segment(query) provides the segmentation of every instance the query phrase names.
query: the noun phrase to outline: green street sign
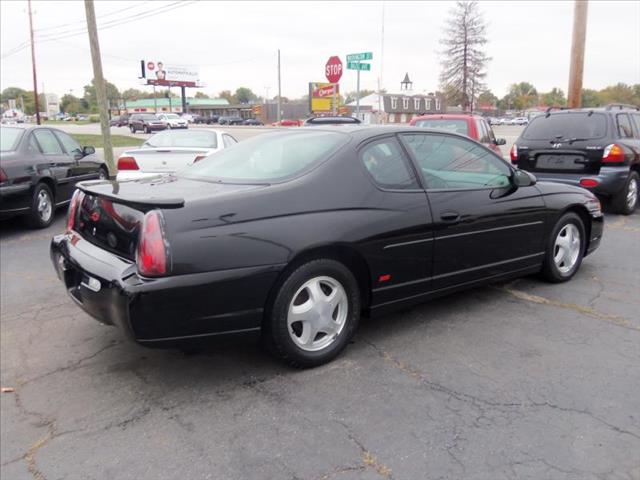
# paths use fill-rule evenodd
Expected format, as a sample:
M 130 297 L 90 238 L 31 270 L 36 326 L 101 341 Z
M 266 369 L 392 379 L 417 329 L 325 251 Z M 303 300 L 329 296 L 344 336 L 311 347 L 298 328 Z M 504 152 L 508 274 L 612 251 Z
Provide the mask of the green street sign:
M 348 62 L 347 65 L 347 69 L 356 70 L 366 71 L 370 71 L 371 69 L 371 65 L 367 63 L 352 62 Z
M 349 54 L 346 58 L 347 62 L 357 62 L 365 60 L 371 60 L 372 58 L 372 52 L 362 52 L 364 53 Z

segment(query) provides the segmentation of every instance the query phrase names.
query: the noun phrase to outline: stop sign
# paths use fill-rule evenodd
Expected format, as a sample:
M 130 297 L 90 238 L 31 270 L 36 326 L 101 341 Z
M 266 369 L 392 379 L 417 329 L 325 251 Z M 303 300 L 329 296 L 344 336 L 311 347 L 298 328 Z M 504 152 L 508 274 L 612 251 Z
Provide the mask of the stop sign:
M 331 56 L 328 60 L 325 67 L 325 72 L 327 80 L 331 83 L 338 83 L 341 77 L 343 68 L 343 64 L 338 56 Z

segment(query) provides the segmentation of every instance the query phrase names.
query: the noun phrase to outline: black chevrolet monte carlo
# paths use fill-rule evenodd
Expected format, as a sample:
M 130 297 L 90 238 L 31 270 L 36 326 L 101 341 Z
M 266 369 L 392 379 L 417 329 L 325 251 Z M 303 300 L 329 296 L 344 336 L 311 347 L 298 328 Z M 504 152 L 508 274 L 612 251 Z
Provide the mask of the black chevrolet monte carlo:
M 597 197 L 582 188 L 562 184 L 538 183 L 532 174 L 516 169 L 481 144 L 456 134 L 411 127 L 320 127 L 260 135 L 212 155 L 173 176 L 128 182 L 98 181 L 80 183 L 70 206 L 66 233 L 56 236 L 51 243 L 51 259 L 71 298 L 98 321 L 119 326 L 131 339 L 146 346 L 183 347 L 187 341 L 233 334 L 259 334 L 275 354 L 293 366 L 310 367 L 332 360 L 348 343 L 362 315 L 372 315 L 474 286 L 540 272 L 548 281 L 561 282 L 573 277 L 584 257 L 598 247 L 603 231 L 603 218 Z

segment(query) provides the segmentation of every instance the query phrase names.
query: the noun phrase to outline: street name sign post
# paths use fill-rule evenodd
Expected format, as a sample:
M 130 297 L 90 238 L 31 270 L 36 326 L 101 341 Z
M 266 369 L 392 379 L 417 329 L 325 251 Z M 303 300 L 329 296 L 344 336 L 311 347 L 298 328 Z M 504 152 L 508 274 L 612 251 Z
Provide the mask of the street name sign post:
M 356 116 L 359 117 L 360 109 L 360 71 L 370 71 L 372 66 L 368 63 L 361 63 L 362 61 L 367 60 L 372 60 L 373 57 L 372 52 L 363 52 L 361 53 L 350 54 L 346 56 L 347 64 L 347 69 L 353 70 L 357 70 L 357 82 L 356 105 Z

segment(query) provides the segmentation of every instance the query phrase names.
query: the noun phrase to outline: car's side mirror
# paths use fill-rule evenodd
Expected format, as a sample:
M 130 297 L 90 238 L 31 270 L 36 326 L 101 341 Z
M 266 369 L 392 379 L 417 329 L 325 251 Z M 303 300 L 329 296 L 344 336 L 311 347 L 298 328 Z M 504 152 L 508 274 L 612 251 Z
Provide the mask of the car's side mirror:
M 524 170 L 516 169 L 513 176 L 513 182 L 516 187 L 525 187 L 535 185 L 537 181 L 536 177 L 531 173 Z
M 95 154 L 95 147 L 91 146 L 85 146 L 82 148 L 82 152 L 83 156 L 92 155 L 90 154 Z
M 495 139 L 495 144 L 499 146 L 504 145 L 506 145 L 506 139 L 502 138 L 499 138 Z

